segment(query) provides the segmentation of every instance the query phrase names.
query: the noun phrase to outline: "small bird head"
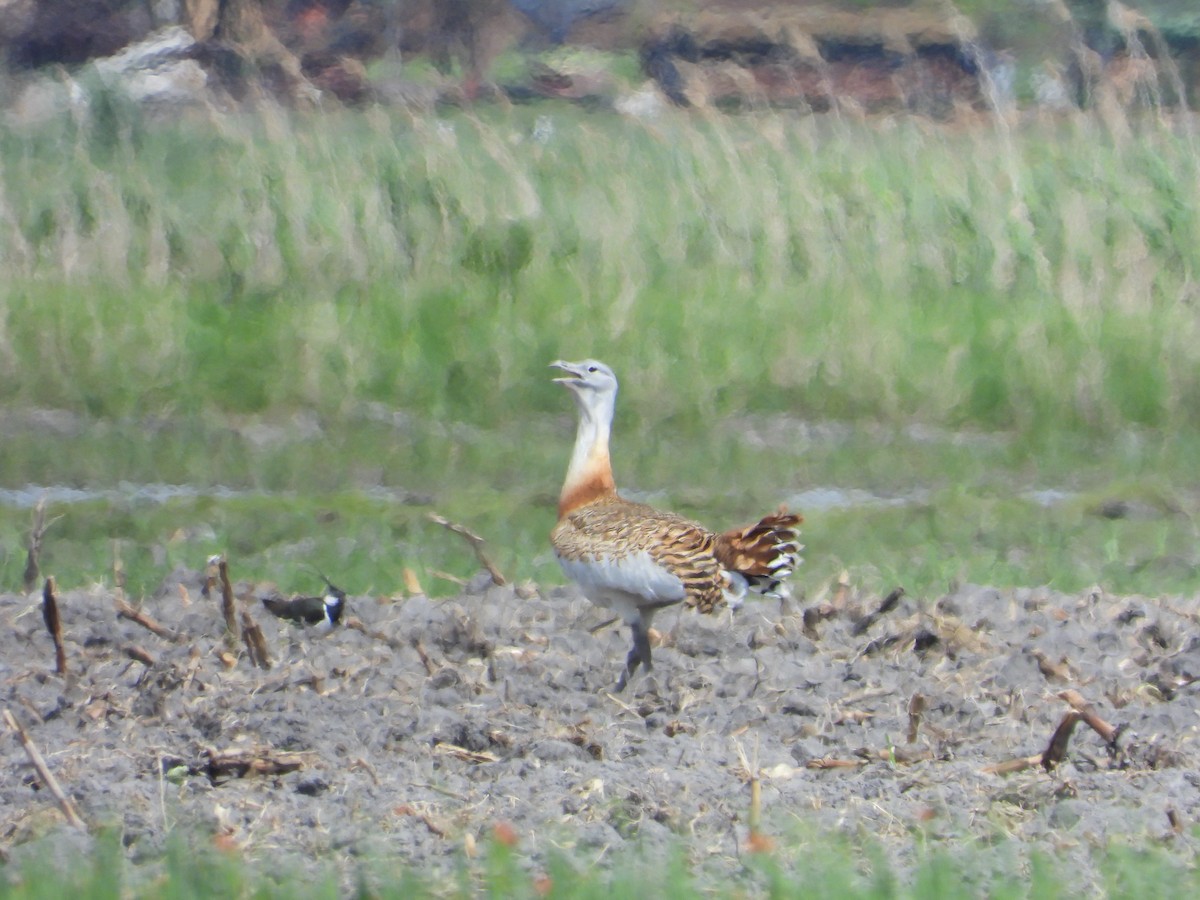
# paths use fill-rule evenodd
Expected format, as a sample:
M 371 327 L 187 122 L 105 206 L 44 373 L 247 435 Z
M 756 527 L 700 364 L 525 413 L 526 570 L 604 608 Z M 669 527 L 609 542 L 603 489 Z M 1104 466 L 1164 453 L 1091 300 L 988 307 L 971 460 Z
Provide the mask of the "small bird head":
M 618 385 L 617 380 L 611 368 L 599 361 L 590 359 L 579 362 L 556 361 L 551 364 L 552 368 L 560 369 L 566 375 L 553 379 L 557 383 L 562 384 L 573 392 L 581 409 L 588 413 L 594 411 L 603 405 L 608 407 L 611 415 L 611 409 L 614 404 Z
M 337 623 L 344 609 L 346 598 L 346 593 L 331 582 L 323 573 L 319 573 L 321 578 L 325 581 L 327 588 L 326 592 L 322 599 L 331 623 Z
M 327 619 L 330 625 L 336 625 L 339 621 L 344 610 L 345 602 L 345 593 L 331 585 L 329 590 L 323 598 Z

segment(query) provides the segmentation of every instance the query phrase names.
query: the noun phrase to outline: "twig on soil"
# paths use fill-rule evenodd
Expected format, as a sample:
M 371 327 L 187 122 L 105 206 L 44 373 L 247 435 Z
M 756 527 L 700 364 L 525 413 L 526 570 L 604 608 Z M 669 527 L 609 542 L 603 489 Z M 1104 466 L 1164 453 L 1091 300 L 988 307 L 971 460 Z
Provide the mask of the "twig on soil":
M 130 644 L 123 647 L 123 652 L 129 658 L 141 663 L 148 668 L 153 667 L 156 663 L 155 658 L 140 645 Z
M 753 759 L 749 759 L 741 742 L 735 740 L 735 749 L 741 765 L 746 774 L 750 789 L 750 802 L 747 818 L 748 834 L 747 849 L 752 852 L 766 852 L 773 848 L 773 841 L 761 831 L 762 808 L 761 799 L 761 782 L 759 776 L 759 757 L 757 739 L 755 745 Z
M 614 702 L 625 711 L 639 718 L 645 718 L 639 713 L 638 709 L 630 705 L 622 700 L 616 695 L 611 692 L 605 692 L 605 696 Z
M 607 619 L 599 624 L 588 629 L 589 634 L 595 635 L 606 628 L 621 621 L 619 617 L 612 617 Z
M 899 765 L 908 765 L 920 762 L 934 760 L 936 756 L 932 750 L 911 750 L 894 746 L 890 746 L 874 751 L 873 757 L 870 751 L 866 751 L 867 758 L 875 758 Z
M 383 642 L 395 650 L 402 650 L 407 644 L 373 628 L 367 628 L 360 618 L 352 616 L 346 619 L 346 628 L 353 629 L 377 641 Z M 412 647 L 421 659 L 421 664 L 429 675 L 436 674 L 440 667 L 431 659 L 419 637 L 414 636 L 407 645 Z
M 344 622 L 345 627 L 359 632 L 373 639 L 386 644 L 394 650 L 400 650 L 405 647 L 405 643 L 398 639 L 392 637 L 383 632 L 367 627 L 361 620 L 352 616 L 347 618 Z
M 43 604 L 42 609 L 44 622 L 55 646 L 56 674 L 63 676 L 67 675 L 67 662 L 57 601 L 55 579 L 50 575 L 45 582 L 43 592 Z
M 412 644 L 429 676 L 432 676 L 438 672 L 440 667 L 435 664 L 430 657 L 419 638 L 415 637 L 412 640 Z
M 1181 818 L 1174 808 L 1167 808 L 1166 813 L 1168 821 L 1174 834 L 1179 834 L 1183 833 L 1183 824 Z
M 205 582 L 201 591 L 201 596 L 207 599 L 212 595 L 218 584 L 219 572 L 220 555 L 213 555 L 208 558 L 205 573 Z
M 834 611 L 838 611 L 844 608 L 847 600 L 851 584 L 848 570 L 843 570 L 837 579 L 835 592 L 831 602 Z
M 242 635 L 252 664 L 265 670 L 270 669 L 272 664 L 268 648 L 261 628 L 246 609 L 241 611 L 242 624 Z
M 222 555 L 217 562 L 222 598 L 222 611 L 226 628 L 225 638 L 227 644 L 231 649 L 236 646 L 240 637 L 233 591 L 228 572 L 227 559 Z
M 905 594 L 904 587 L 897 587 L 890 592 L 881 602 L 876 610 L 863 616 L 855 622 L 851 630 L 852 636 L 862 636 L 879 618 L 895 609 L 901 599 Z
M 37 708 L 35 704 L 25 696 L 19 696 L 18 701 L 30 716 L 35 720 L 37 724 L 44 724 L 45 718 Z
M 984 767 L 981 771 L 986 774 L 1008 775 L 1041 765 L 1043 758 L 1042 754 L 1035 755 L 1007 760 Z
M 825 602 L 815 606 L 806 608 L 802 615 L 803 626 L 802 630 L 806 637 L 815 642 L 819 640 L 820 635 L 816 628 L 821 622 L 836 615 L 837 609 L 830 603 Z
M 1042 651 L 1035 649 L 1028 652 L 1029 656 L 1035 660 L 1042 675 L 1049 681 L 1068 682 L 1072 680 L 1072 676 L 1069 666 L 1064 658 L 1057 663 L 1052 660 Z
M 145 613 L 135 609 L 126 602 L 118 598 L 115 603 L 116 610 L 119 616 L 128 619 L 145 628 L 164 640 L 174 643 L 180 640 L 180 636 Z
M 55 798 L 68 822 L 78 829 L 86 831 L 87 827 L 80 816 L 73 802 L 63 791 L 53 774 L 48 768 L 42 755 L 25 730 L 9 709 L 5 709 L 3 716 L 8 727 L 16 733 L 39 777 Z
M 435 784 L 414 782 L 410 786 L 416 788 L 422 788 L 458 801 L 464 803 L 467 801 L 466 795 Z
M 1048 746 L 1041 756 L 1041 765 L 1048 772 L 1054 769 L 1064 758 L 1070 738 L 1076 725 L 1082 718 L 1081 714 L 1073 710 L 1064 716 L 1054 733 Z
M 1117 742 L 1122 730 L 1121 726 L 1115 726 L 1102 719 L 1096 712 L 1093 706 L 1076 690 L 1071 689 L 1060 692 L 1057 696 L 1069 704 L 1079 714 L 1082 721 L 1099 734 L 1109 748 L 1115 750 Z
M 910 699 L 908 706 L 908 721 L 907 742 L 911 744 L 917 742 L 922 717 L 926 707 L 926 700 L 923 694 L 915 693 Z
M 409 804 L 403 804 L 395 808 L 394 812 L 398 815 L 410 816 L 419 819 L 431 833 L 438 837 L 446 838 L 447 834 L 447 830 L 434 821 L 434 819 L 427 813 L 421 812 Z
M 475 534 L 462 525 L 455 523 L 436 513 L 430 512 L 427 517 L 433 522 L 464 538 L 470 545 L 478 561 L 488 572 L 495 586 L 503 586 L 507 584 L 507 580 L 485 553 L 483 549 L 486 543 L 483 538 Z
M 860 760 L 842 759 L 831 757 L 821 757 L 823 758 L 811 759 L 805 763 L 805 767 L 809 769 L 825 769 L 856 768 L 864 764 L 866 760 Z
M 124 600 L 125 596 L 126 578 L 122 559 L 120 553 L 120 540 L 113 540 L 113 558 L 112 567 L 113 581 L 115 596 L 117 600 Z
M 250 774 L 261 774 L 268 775 L 288 773 L 302 768 L 305 763 L 301 754 L 275 751 L 269 748 L 259 748 L 245 749 L 235 748 L 224 750 L 206 749 L 205 753 L 208 758 L 206 772 L 211 779 L 229 775 L 236 777 L 244 777 Z
M 473 751 L 460 746 L 445 742 L 438 742 L 433 749 L 437 752 L 453 756 L 463 761 L 478 763 L 489 763 L 496 762 L 500 759 L 494 754 L 483 751 Z
M 361 769 L 367 772 L 376 786 L 380 785 L 380 780 L 376 770 L 364 757 L 357 757 L 348 767 L 349 771 Z
M 24 589 L 27 593 L 33 589 L 39 577 L 40 571 L 40 554 L 45 532 L 50 526 L 62 516 L 58 516 L 46 522 L 45 509 L 45 499 L 43 495 L 38 501 L 33 511 L 32 523 L 27 546 L 27 559 L 23 575 Z

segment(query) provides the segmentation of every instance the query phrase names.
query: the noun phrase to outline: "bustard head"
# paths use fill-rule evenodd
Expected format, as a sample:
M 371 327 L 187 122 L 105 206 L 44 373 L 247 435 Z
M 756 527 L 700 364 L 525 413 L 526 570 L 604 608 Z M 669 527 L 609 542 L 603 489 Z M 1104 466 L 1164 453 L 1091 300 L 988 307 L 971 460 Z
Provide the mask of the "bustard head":
M 604 417 L 611 418 L 618 386 L 617 380 L 611 369 L 604 363 L 594 360 L 586 360 L 579 362 L 569 362 L 558 360 L 551 364 L 552 368 L 560 369 L 565 375 L 554 380 L 570 389 L 576 400 L 582 414 L 587 417 Z

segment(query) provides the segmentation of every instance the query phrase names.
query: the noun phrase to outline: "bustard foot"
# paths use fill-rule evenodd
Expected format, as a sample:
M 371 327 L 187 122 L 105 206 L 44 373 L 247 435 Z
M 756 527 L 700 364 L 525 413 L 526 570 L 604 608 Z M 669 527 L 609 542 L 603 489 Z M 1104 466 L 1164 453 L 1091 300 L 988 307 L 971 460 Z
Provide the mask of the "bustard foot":
M 631 624 L 633 640 L 633 645 L 627 657 L 626 663 L 615 688 L 615 692 L 619 693 L 623 691 L 640 663 L 647 672 L 652 671 L 651 650 L 647 626 L 641 621 L 636 621 Z

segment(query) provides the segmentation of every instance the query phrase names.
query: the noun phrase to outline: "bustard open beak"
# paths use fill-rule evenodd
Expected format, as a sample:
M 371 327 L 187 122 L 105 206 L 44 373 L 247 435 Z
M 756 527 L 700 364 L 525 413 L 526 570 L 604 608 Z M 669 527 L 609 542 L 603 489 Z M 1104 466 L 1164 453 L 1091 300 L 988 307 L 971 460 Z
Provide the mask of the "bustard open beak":
M 583 373 L 577 365 L 561 360 L 557 360 L 550 364 L 550 368 L 557 368 L 567 373 L 567 377 L 553 378 L 553 382 L 570 385 L 579 382 L 583 377 Z

